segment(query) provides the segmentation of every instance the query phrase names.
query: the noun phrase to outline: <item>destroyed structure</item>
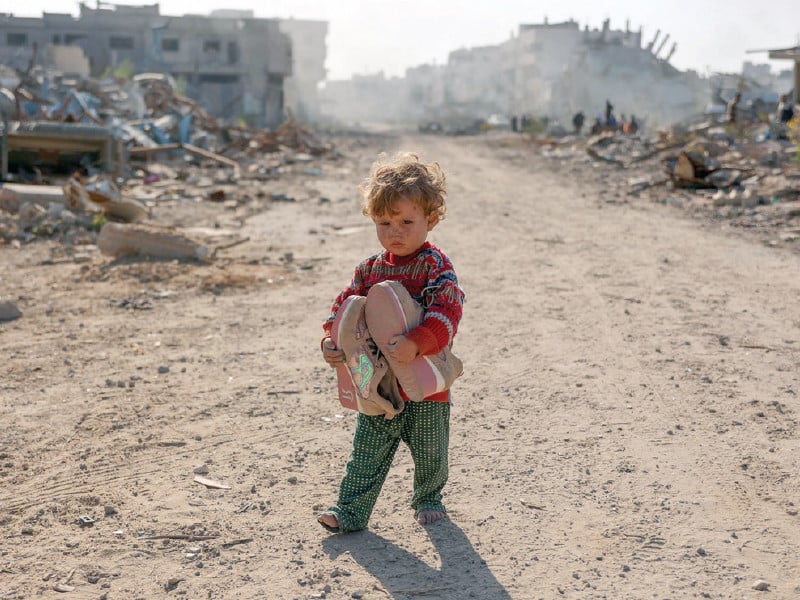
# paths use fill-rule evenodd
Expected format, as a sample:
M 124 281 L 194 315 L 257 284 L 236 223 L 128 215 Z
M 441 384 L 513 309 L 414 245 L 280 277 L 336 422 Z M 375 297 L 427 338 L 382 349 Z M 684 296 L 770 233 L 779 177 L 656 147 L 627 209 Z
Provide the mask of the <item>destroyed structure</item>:
M 793 101 L 796 103 L 800 102 L 800 46 L 768 50 L 768 55 L 771 60 L 785 60 L 793 62 L 793 67 L 791 71 L 791 78 L 793 94 Z M 789 70 L 785 73 L 789 76 Z
M 218 10 L 207 16 L 195 15 L 173 16 L 161 15 L 158 3 L 144 6 L 100 4 L 93 9 L 81 2 L 79 17 L 57 13 L 44 13 L 41 18 L 26 18 L 0 14 L 0 63 L 23 70 L 38 46 L 45 65 L 71 75 L 85 77 L 127 71 L 126 76 L 146 72 L 168 73 L 178 82 L 186 96 L 199 102 L 211 116 L 228 119 L 243 118 L 254 127 L 275 127 L 284 121 L 288 111 L 298 118 L 313 118 L 318 115 L 316 86 L 324 77 L 326 22 L 254 18 L 252 11 Z
M 325 66 L 327 54 L 326 44 L 328 25 L 327 21 L 301 20 L 291 18 L 279 20 L 281 31 L 289 36 L 292 44 L 292 75 L 284 80 L 284 105 L 299 122 L 314 123 L 319 122 L 321 118 L 319 94 L 318 88 L 328 75 Z
M 603 109 L 606 99 L 613 99 L 617 112 L 646 117 L 651 124 L 667 124 L 702 110 L 709 97 L 707 82 L 695 72 L 680 72 L 668 62 L 677 48 L 674 42 L 667 48 L 669 34 L 662 38 L 659 31 L 645 46 L 641 30 L 612 30 L 607 19 L 601 29 L 580 28 L 577 22 L 571 20 L 563 23 L 523 24 L 516 35 L 502 44 L 459 50 L 450 53 L 447 64 L 438 66 L 425 65 L 408 69 L 404 77 L 385 78 L 383 74 L 355 77 L 350 81 L 328 81 L 323 91 L 323 109 L 333 117 L 346 121 L 447 121 L 480 118 L 496 113 L 507 115 L 547 115 L 567 124 L 575 112 L 581 110 L 592 116 Z

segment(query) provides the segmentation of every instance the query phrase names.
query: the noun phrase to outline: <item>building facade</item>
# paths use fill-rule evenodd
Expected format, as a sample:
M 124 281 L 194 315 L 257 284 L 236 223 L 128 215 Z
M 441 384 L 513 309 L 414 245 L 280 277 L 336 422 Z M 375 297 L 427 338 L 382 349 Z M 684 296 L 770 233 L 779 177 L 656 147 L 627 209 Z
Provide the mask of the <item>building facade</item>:
M 321 116 L 319 93 L 319 86 L 327 78 L 325 63 L 327 55 L 327 43 L 328 25 L 326 21 L 290 19 L 280 19 L 280 30 L 290 37 L 292 45 L 292 75 L 284 80 L 285 103 L 287 109 L 300 122 L 317 122 Z
M 79 46 L 88 60 L 90 73 L 95 77 L 129 69 L 135 73 L 162 72 L 171 74 L 180 84 L 187 96 L 199 102 L 206 111 L 219 118 L 245 118 L 252 126 L 275 127 L 285 118 L 284 81 L 292 75 L 292 41 L 281 29 L 279 20 L 255 18 L 237 11 L 209 16 L 194 15 L 174 16 L 161 15 L 158 4 L 141 6 L 103 5 L 93 9 L 81 2 L 79 15 L 44 13 L 42 18 L 23 18 L 0 14 L 0 63 L 23 68 L 33 54 L 34 42 L 42 52 L 49 46 Z

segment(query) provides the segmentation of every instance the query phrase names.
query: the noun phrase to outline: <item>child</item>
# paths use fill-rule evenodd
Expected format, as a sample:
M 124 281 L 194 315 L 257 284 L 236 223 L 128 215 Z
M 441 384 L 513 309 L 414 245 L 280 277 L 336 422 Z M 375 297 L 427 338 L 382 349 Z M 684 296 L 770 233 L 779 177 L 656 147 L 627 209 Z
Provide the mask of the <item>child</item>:
M 427 235 L 445 216 L 445 177 L 437 163 L 423 164 L 417 155 L 408 152 L 390 160 L 380 160 L 374 164 L 370 175 L 360 188 L 364 201 L 362 212 L 375 222 L 377 237 L 384 250 L 359 264 L 350 283 L 335 299 L 330 316 L 323 325 L 325 333 L 322 344 L 323 358 L 332 368 L 344 361 L 344 356 L 329 337 L 338 308 L 349 295 L 365 295 L 373 285 L 389 280 L 399 282 L 425 310 L 422 323 L 405 335 L 398 335 L 391 340 L 390 358 L 401 363 L 409 363 L 419 355 L 435 355 L 451 344 L 461 318 L 464 298 L 451 263 L 445 254 L 427 241 Z M 331 532 L 357 531 L 366 527 L 400 441 L 408 444 L 415 467 L 412 507 L 418 522 L 425 525 L 447 517 L 441 493 L 448 477 L 450 396 L 448 390 L 427 396 L 422 402 L 406 402 L 404 410 L 392 418 L 358 413 L 352 452 L 340 488 L 337 504 L 318 516 L 318 522 Z

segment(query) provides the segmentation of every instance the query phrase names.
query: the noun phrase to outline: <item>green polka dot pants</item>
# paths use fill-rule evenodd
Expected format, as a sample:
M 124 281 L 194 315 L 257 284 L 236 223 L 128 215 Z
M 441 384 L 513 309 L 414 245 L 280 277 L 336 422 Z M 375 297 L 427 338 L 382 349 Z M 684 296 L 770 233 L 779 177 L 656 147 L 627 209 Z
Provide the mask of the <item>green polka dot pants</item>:
M 387 421 L 382 415 L 372 416 L 358 413 L 352 451 L 340 488 L 337 506 L 329 508 L 337 517 L 342 532 L 365 529 L 401 439 L 409 446 L 414 465 L 414 487 L 411 506 L 417 514 L 421 511 L 446 511 L 442 503 L 442 490 L 448 478 L 448 461 L 450 405 L 446 402 L 423 402 L 407 402 L 404 412 Z

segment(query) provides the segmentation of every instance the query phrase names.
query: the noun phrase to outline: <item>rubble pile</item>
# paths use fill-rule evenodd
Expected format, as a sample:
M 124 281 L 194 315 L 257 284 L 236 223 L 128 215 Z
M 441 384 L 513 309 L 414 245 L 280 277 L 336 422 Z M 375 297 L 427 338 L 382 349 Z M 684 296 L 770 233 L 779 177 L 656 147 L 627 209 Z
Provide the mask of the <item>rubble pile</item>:
M 95 245 L 106 222 L 118 222 L 102 237 L 107 253 L 153 255 L 166 248 L 166 257 L 175 257 L 177 246 L 192 248 L 179 256 L 205 260 L 214 257 L 170 227 L 158 232 L 158 224 L 152 222 L 154 206 L 180 198 L 221 202 L 231 209 L 248 200 L 246 183 L 281 178 L 299 164 L 304 174 L 318 174 L 320 169 L 312 169 L 306 164 L 326 156 L 337 158 L 332 146 L 290 117 L 275 130 L 253 128 L 242 122 L 227 123 L 213 117 L 196 102 L 181 94 L 178 85 L 168 74 L 144 73 L 125 79 L 88 79 L 42 69 L 36 62 L 36 49 L 26 70 L 3 71 L 0 82 L 0 153 L 1 179 L 5 182 L 0 189 L 0 243 L 24 244 L 39 238 L 55 239 L 63 243 Z M 241 199 L 223 188 L 242 185 Z M 131 240 L 131 236 L 141 238 L 141 244 Z M 220 186 L 209 193 L 208 185 Z
M 213 117 L 194 101 L 181 94 L 176 83 L 170 76 L 157 73 L 138 74 L 129 80 L 90 80 L 34 71 L 18 73 L 18 85 L 12 89 L 2 88 L 0 109 L 6 120 L 29 123 L 39 122 L 76 123 L 106 127 L 108 135 L 123 143 L 130 156 L 149 157 L 154 148 L 170 151 L 198 147 L 206 152 L 206 156 L 218 160 L 221 155 L 229 160 L 257 159 L 264 153 L 283 153 L 300 152 L 320 156 L 332 150 L 331 145 L 322 142 L 308 129 L 298 124 L 291 117 L 274 131 L 254 128 L 241 123 L 225 123 Z
M 571 135 L 560 137 L 542 137 L 532 140 L 544 156 L 569 163 L 584 163 L 604 173 L 605 201 L 651 200 L 673 206 L 737 227 L 758 230 L 766 242 L 772 245 L 797 242 L 800 238 L 800 118 L 790 122 L 786 138 L 770 135 L 770 124 L 752 123 L 740 125 L 702 123 L 692 126 L 677 126 L 657 132 L 653 135 L 626 135 L 620 132 L 606 132 L 587 138 Z M 800 252 L 800 242 L 792 246 Z

